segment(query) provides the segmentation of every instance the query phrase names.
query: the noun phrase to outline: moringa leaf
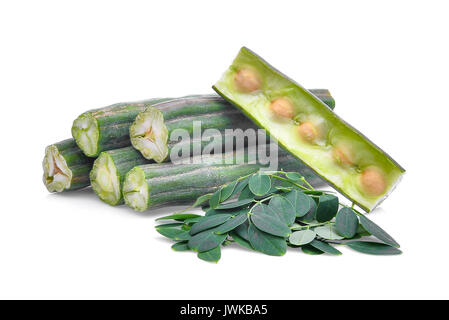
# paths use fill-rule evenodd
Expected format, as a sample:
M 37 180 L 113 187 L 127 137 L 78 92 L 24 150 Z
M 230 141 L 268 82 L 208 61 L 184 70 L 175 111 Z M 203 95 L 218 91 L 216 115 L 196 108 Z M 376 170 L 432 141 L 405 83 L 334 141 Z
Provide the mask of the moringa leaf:
M 345 244 L 355 251 L 356 251 L 367 254 L 376 255 L 397 255 L 402 253 L 402 251 L 396 248 L 386 244 L 376 242 L 360 241 L 352 241 Z
M 181 229 L 185 231 L 190 231 L 191 227 L 191 225 L 187 224 L 183 224 L 185 225 L 181 226 Z
M 243 207 L 247 205 L 252 202 L 253 202 L 253 199 L 242 199 L 244 200 L 233 201 L 235 202 L 230 202 L 225 204 L 221 204 L 216 207 L 215 210 L 222 210 L 238 208 Z
M 358 229 L 359 221 L 355 211 L 350 208 L 344 207 L 337 213 L 335 226 L 338 233 L 346 238 L 353 238 L 356 234 Z
M 301 230 L 305 227 L 304 226 L 297 223 L 292 223 L 294 224 L 290 225 L 290 229 L 293 230 Z
M 231 218 L 232 218 L 232 215 L 228 214 L 218 214 L 216 215 L 203 217 L 200 221 L 194 224 L 190 230 L 190 235 L 194 235 L 205 230 L 215 227 L 222 224 Z
M 302 246 L 301 248 L 304 253 L 311 255 L 320 255 L 324 253 L 324 252 L 314 247 L 309 244 Z
M 242 190 L 238 198 L 238 200 L 250 199 L 254 199 L 255 197 L 255 195 L 250 190 L 248 185 L 246 185 Z
M 307 229 L 307 230 L 298 231 L 294 232 L 290 235 L 289 240 L 290 244 L 294 245 L 299 246 L 307 244 L 311 242 L 315 239 L 316 235 L 316 233 L 312 230 Z
M 342 255 L 342 253 L 338 250 L 333 247 L 327 243 L 319 240 L 314 239 L 310 244 L 311 246 L 324 252 L 332 255 Z
M 188 246 L 193 250 L 198 252 L 202 252 L 210 250 L 222 244 L 225 240 L 227 236 L 226 234 L 222 235 L 218 235 L 215 233 L 215 229 L 210 229 L 201 232 L 191 237 L 188 242 Z
M 209 200 L 209 204 L 211 208 L 215 208 L 219 205 L 221 196 L 221 189 L 220 189 L 213 193 L 213 194 Z
M 248 186 L 249 181 L 250 177 L 246 177 L 246 178 L 238 182 L 238 183 L 233 192 L 233 195 L 236 195 L 242 192 L 243 189 Z
M 177 227 L 163 227 L 161 228 L 156 228 L 156 231 L 160 233 L 162 235 L 173 240 L 180 241 L 182 241 L 190 239 L 190 235 L 188 231 L 183 230 Z
M 287 179 L 294 181 L 298 181 L 302 179 L 302 175 L 298 174 L 300 173 L 294 172 L 287 172 L 285 175 Z
M 180 241 L 182 242 L 178 242 L 172 245 L 171 248 L 175 251 L 189 251 L 190 249 L 187 243 L 187 241 Z
M 269 192 L 271 188 L 271 180 L 269 176 L 261 173 L 260 171 L 252 176 L 251 177 L 249 181 L 249 188 L 252 193 L 257 196 L 262 196 Z
M 251 221 L 256 227 L 262 231 L 266 232 L 275 236 L 286 237 L 290 235 L 291 231 L 287 224 L 283 221 L 279 219 L 276 215 L 267 214 L 268 210 L 272 211 L 264 204 L 261 204 L 255 208 L 250 216 Z
M 204 195 L 203 195 L 197 198 L 192 207 L 196 207 L 204 203 L 210 199 L 212 197 L 213 193 L 209 193 Z
M 200 217 L 200 215 L 194 214 L 175 214 L 171 215 L 162 217 L 156 219 L 156 221 L 167 220 L 183 220 L 191 218 Z
M 234 191 L 238 183 L 238 181 L 234 181 L 225 186 L 221 188 L 220 201 L 221 202 L 223 202 L 230 198 Z
M 333 219 L 337 213 L 339 204 L 339 200 L 336 196 L 327 194 L 324 194 L 319 197 L 319 201 L 316 214 L 316 220 L 319 222 L 325 222 L 329 221 Z
M 317 205 L 315 201 L 312 197 L 308 197 L 309 205 L 310 205 L 310 209 L 307 214 L 302 217 L 300 217 L 300 221 L 306 222 L 306 223 L 314 221 L 316 219 L 316 215 Z
M 341 240 L 345 238 L 341 236 L 336 232 L 336 231 L 335 227 L 330 224 L 327 225 L 318 227 L 317 226 L 314 230 L 317 234 L 319 236 L 322 238 L 329 240 Z
M 386 244 L 391 246 L 394 247 L 399 248 L 400 246 L 390 235 L 376 224 L 364 216 L 362 214 L 360 217 L 360 222 L 363 227 L 366 231 Z
M 302 217 L 308 213 L 311 208 L 311 203 L 310 205 L 309 197 L 303 193 L 295 189 L 285 195 L 285 198 L 289 201 L 290 201 L 293 206 L 295 211 L 296 217 Z
M 267 208 L 271 209 L 278 217 L 288 225 L 292 225 L 294 223 L 296 216 L 295 209 L 289 200 L 281 196 L 274 196 L 270 201 Z
M 199 252 L 197 256 L 198 256 L 199 259 L 209 262 L 213 262 L 217 263 L 220 260 L 221 256 L 221 250 L 220 246 L 218 246 L 215 248 L 207 251 L 201 252 Z
M 371 234 L 359 223 L 357 231 L 357 234 L 362 237 L 365 236 L 371 236 Z
M 218 234 L 224 234 L 236 228 L 248 220 L 248 216 L 247 212 L 243 212 L 231 218 L 221 225 L 217 227 L 215 232 Z
M 249 242 L 248 227 L 249 229 L 249 222 L 248 220 L 242 224 L 232 231 L 235 233 L 240 237 Z
M 251 245 L 255 250 L 263 253 L 268 255 L 277 256 L 281 256 L 285 254 L 287 246 L 286 247 L 286 242 L 284 238 L 275 236 L 264 232 L 255 227 L 253 224 L 250 224 L 248 231 L 249 241 Z
M 235 231 L 231 231 L 230 235 L 235 242 L 242 246 L 247 248 L 251 250 L 254 250 L 250 243 L 246 240 L 238 235 Z
M 199 222 L 203 217 L 204 216 L 199 216 L 197 217 L 191 218 L 184 220 L 184 223 L 187 224 L 193 224 Z

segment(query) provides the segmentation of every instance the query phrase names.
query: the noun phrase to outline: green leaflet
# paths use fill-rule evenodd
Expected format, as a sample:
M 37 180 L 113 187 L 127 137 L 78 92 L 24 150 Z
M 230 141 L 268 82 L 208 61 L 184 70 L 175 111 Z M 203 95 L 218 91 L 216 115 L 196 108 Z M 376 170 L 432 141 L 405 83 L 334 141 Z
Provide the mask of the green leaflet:
M 299 246 L 307 244 L 311 242 L 315 239 L 316 235 L 315 231 L 311 230 L 307 229 L 309 230 L 303 230 L 294 232 L 290 235 L 289 240 L 290 244 L 294 245 Z
M 324 194 L 319 197 L 319 201 L 316 214 L 316 220 L 319 222 L 324 222 L 329 221 L 333 219 L 337 213 L 339 204 L 338 198 L 336 196 L 327 194 Z
M 357 234 L 361 236 L 371 236 L 371 234 L 359 223 L 357 231 Z
M 230 198 L 234 191 L 238 183 L 238 181 L 235 181 L 230 183 L 221 189 L 220 199 L 220 203 L 225 201 Z
M 210 216 L 214 215 L 227 213 L 228 212 L 220 211 L 215 210 L 217 209 L 210 208 L 205 211 L 205 216 Z
M 327 253 L 333 255 L 342 255 L 342 253 L 338 250 L 333 247 L 327 243 L 319 240 L 314 239 L 310 244 L 313 247 L 325 253 Z
M 347 246 L 356 251 L 367 254 L 376 255 L 397 255 L 402 253 L 400 250 L 394 247 L 382 243 L 363 241 L 353 241 L 346 243 Z
M 233 192 L 232 196 L 236 195 L 241 193 L 244 188 L 248 186 L 249 181 L 250 177 L 246 177 L 245 179 L 239 181 Z
M 242 199 L 244 200 L 240 200 L 224 204 L 221 204 L 214 208 L 217 210 L 223 210 L 237 208 L 243 207 L 254 201 L 251 199 Z
M 219 205 L 221 196 L 221 188 L 214 193 L 213 194 L 209 200 L 209 204 L 211 208 L 215 208 Z
M 291 231 L 287 224 L 281 220 L 276 216 L 272 214 L 267 213 L 272 210 L 268 206 L 264 204 L 260 204 L 254 209 L 250 218 L 252 223 L 259 229 L 272 235 L 282 237 L 286 237 L 290 235 Z
M 230 235 L 235 242 L 244 247 L 251 250 L 254 250 L 250 243 L 246 240 L 238 235 L 235 231 L 232 231 L 230 234 Z
M 166 237 L 176 241 L 182 241 L 190 239 L 190 235 L 189 232 L 176 227 L 159 227 L 161 228 L 156 227 L 157 232 Z
M 181 241 L 183 242 L 178 242 L 174 244 L 173 244 L 171 248 L 175 251 L 189 251 L 190 249 L 187 243 L 187 241 Z
M 290 229 L 293 230 L 301 230 L 305 227 L 304 226 L 297 223 L 292 223 L 294 224 L 290 225 Z
M 314 199 L 310 197 L 308 197 L 309 205 L 310 205 L 310 209 L 307 214 L 302 217 L 300 217 L 300 220 L 304 222 L 311 222 L 315 220 L 316 218 L 317 205 Z
M 211 229 L 204 231 L 192 236 L 188 242 L 188 246 L 193 250 L 198 252 L 202 252 L 210 250 L 222 244 L 225 240 L 227 236 L 226 234 L 222 235 L 217 235 L 214 229 Z
M 338 233 L 346 238 L 353 238 L 356 234 L 358 229 L 359 223 L 358 217 L 355 212 L 350 208 L 344 207 L 337 213 L 335 226 Z
M 197 217 L 200 217 L 200 215 L 194 214 L 175 214 L 171 215 L 162 217 L 156 219 L 156 221 L 167 220 L 184 220 Z
M 258 196 L 262 196 L 269 192 L 271 188 L 271 181 L 270 177 L 266 175 L 259 172 L 255 174 L 249 179 L 249 188 L 254 195 Z
M 200 216 L 198 217 L 191 218 L 184 220 L 185 225 L 186 224 L 192 224 L 200 221 L 203 217 L 204 216 Z
M 277 256 L 281 256 L 285 254 L 287 246 L 286 247 L 286 242 L 284 238 L 275 236 L 264 232 L 255 227 L 253 224 L 250 224 L 248 231 L 249 241 L 251 245 L 255 250 L 263 253 L 268 255 Z
M 206 194 L 199 197 L 197 199 L 192 206 L 192 207 L 196 207 L 202 204 L 211 199 L 211 198 L 213 194 L 211 193 L 207 194 Z
M 324 252 L 319 249 L 315 248 L 317 247 L 312 246 L 309 244 L 302 246 L 301 249 L 304 253 L 311 255 L 320 255 L 324 253 Z
M 218 214 L 216 215 L 204 217 L 198 222 L 194 224 L 190 230 L 190 235 L 194 235 L 203 231 L 217 226 L 220 225 L 233 217 L 229 214 Z
M 249 236 L 248 232 L 249 224 L 248 220 L 233 230 L 234 233 L 236 234 L 240 237 L 249 242 Z
M 217 227 L 215 232 L 218 234 L 224 234 L 236 228 L 248 220 L 248 216 L 247 212 L 243 212 L 228 220 L 224 223 Z
M 184 221 L 185 224 L 180 228 L 185 231 L 190 231 L 191 227 L 192 226 L 185 221 L 189 220 L 190 219 L 188 219 Z M 199 219 L 197 218 L 191 218 L 194 219 Z
M 399 248 L 400 246 L 391 236 L 376 224 L 364 216 L 362 214 L 360 217 L 360 222 L 366 231 L 386 244 L 387 244 L 393 247 Z
M 335 227 L 330 224 L 327 225 L 318 227 L 314 229 L 314 230 L 319 237 L 329 240 L 341 240 L 345 238 L 341 236 L 337 233 Z
M 255 196 L 251 191 L 248 184 L 242 190 L 238 198 L 238 200 L 250 199 L 254 199 L 255 197 Z
M 289 201 L 290 201 L 294 208 L 296 213 L 296 217 L 302 217 L 308 213 L 310 211 L 311 207 L 310 201 L 308 196 L 301 192 L 295 189 L 286 194 L 285 198 Z
M 268 205 L 268 209 L 269 208 L 277 215 L 279 219 L 283 221 L 288 225 L 290 225 L 294 223 L 296 215 L 295 210 L 295 209 L 289 200 L 281 196 L 274 196 L 270 201 Z
M 221 256 L 221 251 L 220 246 L 217 246 L 216 248 L 203 252 L 199 252 L 198 254 L 198 258 L 205 261 L 209 262 L 213 262 L 217 263 L 220 260 Z
M 302 175 L 298 174 L 300 173 L 294 172 L 287 172 L 285 176 L 290 180 L 294 181 L 298 181 L 302 179 Z

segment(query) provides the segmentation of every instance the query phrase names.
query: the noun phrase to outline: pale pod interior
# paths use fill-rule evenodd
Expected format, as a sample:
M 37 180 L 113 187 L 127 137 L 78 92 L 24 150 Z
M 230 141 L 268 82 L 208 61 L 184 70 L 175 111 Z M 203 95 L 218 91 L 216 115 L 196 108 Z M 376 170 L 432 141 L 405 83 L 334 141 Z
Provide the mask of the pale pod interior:
M 142 211 L 146 210 L 148 206 L 149 194 L 149 188 L 146 180 L 144 171 L 140 167 L 136 167 L 129 171 L 125 179 L 123 186 L 123 194 L 125 202 L 128 206 L 138 211 Z
M 168 131 L 164 123 L 164 118 L 161 112 L 155 108 L 151 107 L 146 109 L 146 111 L 139 114 L 134 122 L 131 126 L 130 131 L 131 142 L 134 147 L 141 152 L 146 159 L 153 160 L 157 162 L 161 162 L 167 158 L 168 154 L 168 148 L 167 144 L 168 138 Z
M 44 172 L 43 179 L 45 185 L 50 192 L 61 192 L 65 190 L 70 188 L 71 184 L 72 176 L 72 171 L 69 169 L 65 160 L 59 152 L 56 146 L 53 145 L 46 148 L 45 155 L 43 162 L 43 168 Z

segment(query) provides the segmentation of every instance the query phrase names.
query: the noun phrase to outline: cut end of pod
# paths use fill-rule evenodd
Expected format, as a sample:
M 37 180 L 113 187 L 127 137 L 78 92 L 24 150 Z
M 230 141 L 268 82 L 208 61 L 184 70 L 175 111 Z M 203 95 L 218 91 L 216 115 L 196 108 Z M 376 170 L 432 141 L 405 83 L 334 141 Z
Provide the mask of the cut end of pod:
M 116 167 L 112 158 L 108 153 L 102 152 L 98 158 L 94 161 L 93 167 L 90 173 L 91 186 L 100 199 L 105 202 L 111 205 L 115 205 L 119 204 L 122 198 L 120 181 L 118 173 Z
M 84 152 L 85 156 L 94 157 L 98 156 L 99 151 L 98 149 L 99 133 L 99 129 L 97 120 L 89 113 L 84 113 L 74 120 L 72 127 L 72 135 L 80 149 Z
M 168 129 L 165 127 L 163 114 L 158 109 L 150 107 L 143 112 L 138 114 L 130 129 L 130 137 L 132 145 L 138 150 L 139 150 L 144 157 L 149 160 L 153 160 L 159 163 L 164 161 L 168 155 Z
M 61 192 L 65 190 L 70 188 L 72 179 L 72 171 L 69 169 L 65 160 L 55 145 L 51 145 L 46 148 L 43 163 L 43 181 L 48 191 L 53 192 Z
M 144 171 L 138 167 L 133 167 L 126 175 L 123 185 L 123 195 L 125 203 L 134 210 L 142 212 L 148 208 L 149 198 L 149 188 L 146 180 Z

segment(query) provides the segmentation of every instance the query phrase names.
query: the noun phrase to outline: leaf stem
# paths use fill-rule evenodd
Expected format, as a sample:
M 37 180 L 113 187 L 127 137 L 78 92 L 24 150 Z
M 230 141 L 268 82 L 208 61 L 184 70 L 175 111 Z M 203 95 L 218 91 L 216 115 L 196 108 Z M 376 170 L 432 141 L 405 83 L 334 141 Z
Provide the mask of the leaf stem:
M 275 175 L 269 175 L 270 177 L 287 182 L 296 186 L 304 190 L 311 191 L 311 190 L 306 187 L 303 186 L 292 181 L 282 177 Z
M 315 190 L 311 184 L 303 177 L 301 177 L 301 181 L 303 181 L 310 189 L 311 190 Z

